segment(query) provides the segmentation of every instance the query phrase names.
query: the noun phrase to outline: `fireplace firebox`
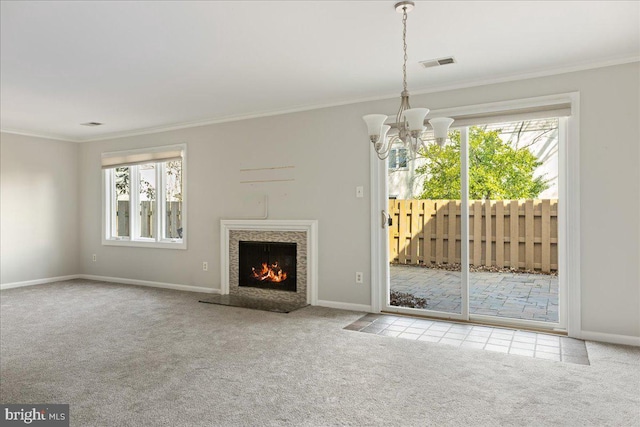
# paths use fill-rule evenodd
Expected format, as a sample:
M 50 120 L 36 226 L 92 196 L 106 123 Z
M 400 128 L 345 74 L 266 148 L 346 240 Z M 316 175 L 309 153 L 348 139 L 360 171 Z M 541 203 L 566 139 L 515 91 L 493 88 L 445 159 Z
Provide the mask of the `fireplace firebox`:
M 239 286 L 296 292 L 296 263 L 297 247 L 296 243 L 271 242 L 239 241 Z

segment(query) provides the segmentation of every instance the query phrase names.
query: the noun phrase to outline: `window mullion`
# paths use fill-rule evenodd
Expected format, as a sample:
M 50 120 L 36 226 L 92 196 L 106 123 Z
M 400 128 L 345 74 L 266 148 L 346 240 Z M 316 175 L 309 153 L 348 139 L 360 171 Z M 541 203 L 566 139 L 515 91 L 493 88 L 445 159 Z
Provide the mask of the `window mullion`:
M 130 183 L 131 187 L 130 192 L 130 234 L 132 240 L 140 240 L 140 229 L 141 215 L 139 199 L 139 179 L 138 166 L 130 166 Z
M 166 204 L 164 202 L 164 192 L 163 190 L 165 185 L 164 182 L 165 168 L 164 170 L 165 162 L 160 162 L 156 164 L 156 181 L 155 216 L 155 222 L 154 224 L 156 232 L 156 241 L 162 241 L 164 237 L 162 232 L 164 223 L 164 219 L 166 215 L 165 208 Z
M 109 195 L 109 207 L 107 212 L 106 217 L 108 221 L 108 238 L 114 238 L 117 234 L 116 230 L 117 226 L 117 195 L 115 183 L 115 169 L 110 169 L 106 171 L 106 180 L 107 192 Z

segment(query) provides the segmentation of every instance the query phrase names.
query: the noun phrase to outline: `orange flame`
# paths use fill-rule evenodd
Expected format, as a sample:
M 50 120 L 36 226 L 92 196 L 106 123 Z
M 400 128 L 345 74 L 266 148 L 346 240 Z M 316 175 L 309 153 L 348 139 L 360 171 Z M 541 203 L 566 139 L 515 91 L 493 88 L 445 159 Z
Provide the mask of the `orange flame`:
M 260 281 L 264 281 L 278 283 L 284 281 L 287 277 L 287 273 L 282 270 L 278 265 L 277 261 L 269 266 L 268 263 L 262 263 L 261 269 L 252 268 L 252 277 Z

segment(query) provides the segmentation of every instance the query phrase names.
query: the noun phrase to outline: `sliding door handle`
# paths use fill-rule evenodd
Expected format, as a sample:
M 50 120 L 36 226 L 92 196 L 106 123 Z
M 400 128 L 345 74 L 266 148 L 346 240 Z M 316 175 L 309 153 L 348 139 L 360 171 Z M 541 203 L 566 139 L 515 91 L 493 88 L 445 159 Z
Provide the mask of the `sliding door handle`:
M 386 211 L 382 210 L 381 212 L 382 218 L 382 222 L 381 226 L 383 229 L 387 226 L 391 226 L 392 224 L 392 219 L 391 217 Z

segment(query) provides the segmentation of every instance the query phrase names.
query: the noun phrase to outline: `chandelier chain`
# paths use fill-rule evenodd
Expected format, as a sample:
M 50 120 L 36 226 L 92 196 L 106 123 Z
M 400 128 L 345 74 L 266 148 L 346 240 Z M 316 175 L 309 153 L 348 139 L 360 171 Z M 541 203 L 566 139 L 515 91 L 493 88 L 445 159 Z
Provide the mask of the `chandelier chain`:
M 426 128 L 425 123 L 425 118 L 429 111 L 429 108 L 418 108 L 412 109 L 410 105 L 407 78 L 407 64 L 408 60 L 407 47 L 407 24 L 408 12 L 412 10 L 415 5 L 414 1 L 404 0 L 394 5 L 395 10 L 402 13 L 402 20 L 403 64 L 402 68 L 403 76 L 403 90 L 400 97 L 400 106 L 397 113 L 395 123 L 388 125 L 383 124 L 389 117 L 383 114 L 371 114 L 363 116 L 368 128 L 370 141 L 378 158 L 382 160 L 388 158 L 392 146 L 401 143 L 409 150 L 411 159 L 417 158 L 420 149 L 427 146 L 422 136 Z M 453 119 L 443 117 L 429 119 L 433 131 L 435 142 L 442 147 L 446 139 L 447 133 Z M 388 133 L 394 127 L 393 133 Z
M 407 8 L 405 5 L 403 8 L 403 20 L 402 18 L 403 26 L 403 49 L 404 53 L 403 72 L 403 87 L 404 91 L 407 91 L 407 79 L 406 66 L 408 58 L 407 51 L 406 35 L 407 17 Z

